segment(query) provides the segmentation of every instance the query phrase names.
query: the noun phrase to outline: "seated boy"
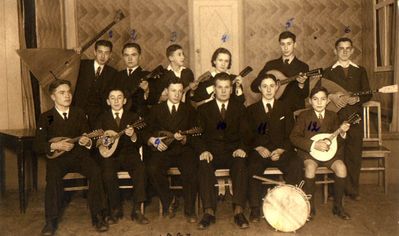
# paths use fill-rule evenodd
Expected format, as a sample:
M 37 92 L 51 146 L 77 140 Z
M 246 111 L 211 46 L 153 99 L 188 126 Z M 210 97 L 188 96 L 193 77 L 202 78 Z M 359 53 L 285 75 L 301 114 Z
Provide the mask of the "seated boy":
M 118 132 L 124 130 L 124 134 L 119 137 L 119 141 L 115 152 L 108 158 L 100 158 L 100 162 L 101 166 L 106 195 L 108 199 L 109 207 L 109 211 L 108 224 L 118 223 L 118 219 L 122 218 L 123 214 L 122 206 L 120 196 L 117 172 L 121 170 L 127 170 L 132 179 L 134 184 L 133 193 L 133 209 L 131 215 L 131 219 L 136 221 L 140 224 L 149 224 L 148 220 L 140 211 L 140 204 L 146 200 L 145 188 L 146 180 L 145 167 L 140 156 L 139 149 L 141 146 L 141 140 L 140 136 L 130 125 L 139 119 L 138 114 L 123 109 L 123 105 L 126 104 L 126 99 L 122 90 L 118 88 L 112 88 L 108 94 L 107 103 L 111 108 L 98 117 L 95 127 L 98 129 L 111 130 Z M 97 144 L 104 142 L 103 139 L 99 139 Z
M 350 125 L 346 122 L 340 125 L 336 113 L 325 109 L 330 100 L 328 98 L 328 91 L 323 87 L 317 86 L 311 90 L 309 101 L 313 109 L 304 111 L 300 114 L 290 135 L 290 139 L 293 145 L 297 147 L 299 157 L 303 158 L 305 167 L 305 181 L 304 190 L 307 194 L 311 194 L 311 213 L 308 220 L 311 220 L 315 214 L 314 197 L 315 189 L 315 173 L 319 165 L 328 167 L 335 173 L 334 192 L 334 205 L 332 210 L 333 214 L 345 220 L 350 220 L 350 215 L 343 209 L 342 201 L 345 185 L 345 181 L 347 174 L 347 170 L 343 160 L 343 140 L 346 136 L 346 133 L 349 129 Z M 322 140 L 312 141 L 311 138 L 318 133 L 332 133 L 340 127 L 340 133 L 338 136 L 338 148 L 336 154 L 331 160 L 324 162 L 319 161 L 313 158 L 309 153 L 313 148 L 319 151 L 328 151 L 330 147 L 328 140 Z

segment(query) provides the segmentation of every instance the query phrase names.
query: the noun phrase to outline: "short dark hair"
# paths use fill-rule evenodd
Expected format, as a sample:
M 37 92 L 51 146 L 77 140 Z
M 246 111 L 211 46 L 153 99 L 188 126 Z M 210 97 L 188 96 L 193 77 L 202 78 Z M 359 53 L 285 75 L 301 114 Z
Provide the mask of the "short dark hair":
M 50 83 L 50 84 L 48 88 L 48 90 L 50 94 L 53 94 L 56 89 L 61 85 L 65 84 L 69 86 L 71 89 L 71 82 L 67 80 L 61 79 L 57 79 Z
M 353 46 L 353 43 L 351 39 L 346 37 L 342 37 L 338 39 L 337 40 L 335 43 L 335 48 L 340 44 L 338 43 L 345 42 L 350 42 L 351 46 Z
M 329 94 L 327 89 L 325 87 L 321 86 L 317 86 L 315 87 L 311 90 L 309 98 L 311 98 L 316 94 L 319 92 L 324 92 L 326 95 L 327 97 L 328 95 Z
M 167 88 L 172 84 L 180 84 L 184 85 L 183 84 L 182 80 L 176 77 L 172 77 L 168 79 L 167 84 Z
M 173 55 L 174 52 L 180 49 L 184 50 L 183 49 L 182 46 L 181 46 L 178 44 L 173 44 L 169 46 L 168 46 L 166 50 L 166 56 L 169 60 L 169 57 Z
M 214 78 L 214 85 L 216 85 L 216 82 L 219 81 L 230 81 L 231 83 L 231 79 L 230 75 L 225 72 L 221 72 L 221 73 L 216 74 Z
M 219 54 L 228 54 L 230 59 L 229 62 L 228 69 L 230 69 L 232 64 L 232 55 L 230 51 L 228 49 L 224 48 L 221 47 L 221 48 L 216 49 L 212 56 L 211 61 L 212 66 L 215 67 L 215 63 L 214 62 Z
M 141 48 L 139 44 L 135 43 L 128 43 L 124 44 L 124 45 L 122 49 L 122 54 L 123 54 L 125 49 L 128 48 L 135 48 L 140 55 L 141 55 Z
M 263 80 L 268 79 L 272 79 L 277 85 L 278 80 L 275 75 L 271 74 L 267 74 L 262 77 L 264 78 L 260 80 L 260 84 Z
M 104 46 L 110 48 L 111 53 L 112 51 L 113 46 L 112 42 L 111 42 L 107 40 L 102 40 L 104 39 L 96 41 L 94 48 L 95 46 L 95 50 L 97 50 L 99 46 Z
M 112 86 L 112 87 L 108 89 L 107 94 L 107 98 L 108 98 L 111 92 L 114 91 L 119 91 L 123 94 L 124 98 L 126 98 L 127 92 L 126 90 L 119 86 Z
M 289 31 L 285 31 L 281 33 L 280 32 L 279 38 L 279 42 L 283 39 L 291 38 L 295 43 L 296 41 L 296 35 L 293 33 Z

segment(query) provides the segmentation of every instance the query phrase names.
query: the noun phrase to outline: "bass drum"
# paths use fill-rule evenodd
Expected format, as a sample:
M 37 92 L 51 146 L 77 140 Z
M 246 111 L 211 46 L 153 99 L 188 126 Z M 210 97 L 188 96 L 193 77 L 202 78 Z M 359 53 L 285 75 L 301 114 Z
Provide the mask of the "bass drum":
M 307 196 L 301 188 L 291 185 L 281 185 L 275 187 L 269 191 L 263 200 L 263 211 L 266 221 L 274 228 L 279 231 L 286 232 L 294 232 L 303 226 L 306 222 L 309 216 L 310 212 L 310 204 Z

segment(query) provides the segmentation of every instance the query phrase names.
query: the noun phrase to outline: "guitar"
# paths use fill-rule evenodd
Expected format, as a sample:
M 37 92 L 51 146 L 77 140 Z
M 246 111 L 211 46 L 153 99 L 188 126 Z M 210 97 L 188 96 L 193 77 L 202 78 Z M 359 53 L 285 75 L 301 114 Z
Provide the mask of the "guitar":
M 275 97 L 275 99 L 279 99 L 285 90 L 289 82 L 295 81 L 299 75 L 291 76 L 292 77 L 287 77 L 281 72 L 277 70 L 271 70 L 265 73 L 269 74 L 273 74 L 278 80 L 279 88 L 276 92 Z M 322 68 L 318 68 L 309 71 L 303 74 L 304 76 L 311 77 L 321 76 L 322 74 L 323 69 Z
M 209 98 L 196 103 L 194 101 L 192 106 L 197 107 L 210 101 L 214 99 L 214 90 L 213 91 L 210 95 L 212 95 Z M 244 78 L 246 76 L 251 72 L 253 71 L 253 68 L 249 66 L 247 66 L 241 71 L 237 77 L 240 76 Z M 236 83 L 237 79 L 235 77 L 232 82 L 233 84 Z
M 152 78 L 159 76 L 163 74 L 165 70 L 162 65 L 159 65 L 149 73 L 141 78 L 139 79 L 140 83 L 143 81 L 147 81 Z M 139 86 L 138 86 L 133 89 L 135 90 L 130 91 L 132 95 L 133 94 L 139 89 Z
M 174 133 L 167 131 L 159 131 L 158 133 L 157 131 L 156 137 L 159 137 L 158 140 L 156 144 L 159 144 L 160 142 L 161 141 L 167 146 L 168 146 L 175 140 Z M 178 132 L 182 135 L 199 136 L 202 135 L 202 128 L 198 127 L 195 127 L 185 131 L 180 131 Z M 157 148 L 153 146 L 151 148 L 155 151 L 157 151 Z
M 394 93 L 398 92 L 398 86 L 397 84 L 393 85 L 385 86 L 378 89 L 368 90 L 367 91 L 349 92 L 347 91 L 339 85 L 332 81 L 327 79 L 321 79 L 321 85 L 326 88 L 329 92 L 331 94 L 336 92 L 339 96 L 345 98 L 343 99 L 348 99 L 353 96 L 360 96 L 372 94 L 377 93 Z M 338 112 L 341 108 L 336 106 L 333 101 L 329 103 L 326 109 L 336 112 Z
M 107 158 L 109 158 L 115 151 L 117 147 L 119 142 L 120 136 L 122 136 L 127 129 L 131 127 L 137 129 L 141 129 L 146 126 L 144 119 L 140 118 L 132 124 L 127 126 L 127 127 L 119 132 L 115 132 L 114 130 L 106 130 L 102 136 L 98 141 L 97 143 L 98 145 L 99 151 L 102 157 Z
M 192 82 L 196 85 L 197 85 L 202 82 L 206 81 L 210 79 L 212 75 L 211 75 L 210 71 L 208 71 L 206 72 Z M 183 89 L 183 93 L 181 101 L 184 102 L 185 102 L 186 94 L 191 88 L 189 87 L 191 86 L 187 86 L 187 87 Z
M 104 133 L 105 132 L 101 129 L 97 130 L 95 130 L 91 132 L 88 134 L 84 134 L 84 135 L 73 138 L 63 137 L 55 137 L 49 140 L 50 143 L 54 143 L 60 141 L 65 140 L 69 143 L 76 143 L 80 138 L 84 136 L 90 138 L 96 138 L 102 136 Z M 55 150 L 51 155 L 47 155 L 46 154 L 47 158 L 52 159 L 56 158 L 64 153 L 66 151 L 60 150 Z
M 327 141 L 329 143 L 329 147 L 328 151 L 321 151 L 317 150 L 313 147 L 310 151 L 310 155 L 317 160 L 322 161 L 328 161 L 332 159 L 335 155 L 338 147 L 337 142 L 337 137 L 342 130 L 339 127 L 335 132 L 331 133 L 323 133 L 314 135 L 314 136 L 310 139 L 314 141 L 323 140 Z M 346 122 L 353 124 L 359 123 L 361 121 L 361 117 L 356 113 L 352 113 L 354 114 L 350 115 Z

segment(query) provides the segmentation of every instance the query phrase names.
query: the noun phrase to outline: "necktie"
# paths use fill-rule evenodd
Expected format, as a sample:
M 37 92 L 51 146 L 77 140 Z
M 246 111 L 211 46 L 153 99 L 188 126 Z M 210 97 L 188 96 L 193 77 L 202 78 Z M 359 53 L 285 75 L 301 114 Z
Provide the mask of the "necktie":
M 68 119 L 66 111 L 64 114 L 63 112 L 64 120 L 67 120 Z
M 289 59 L 285 59 L 284 62 L 285 64 L 289 64 Z
M 318 114 L 319 124 L 321 125 L 323 122 L 323 117 L 321 113 Z
M 272 110 L 271 104 L 269 103 L 266 104 L 267 108 L 267 113 L 270 114 Z
M 172 109 L 171 114 L 173 116 L 175 116 L 177 112 L 176 107 L 175 105 L 172 105 Z
M 129 71 L 128 75 L 131 76 L 133 72 L 133 69 L 129 69 Z
M 115 120 L 117 124 L 118 128 L 120 125 L 120 119 L 119 114 L 117 111 L 115 114 Z
M 97 78 L 100 76 L 101 72 L 101 67 L 99 66 L 98 65 L 95 76 Z
M 221 107 L 221 115 L 223 120 L 225 120 L 226 110 L 224 102 Z

